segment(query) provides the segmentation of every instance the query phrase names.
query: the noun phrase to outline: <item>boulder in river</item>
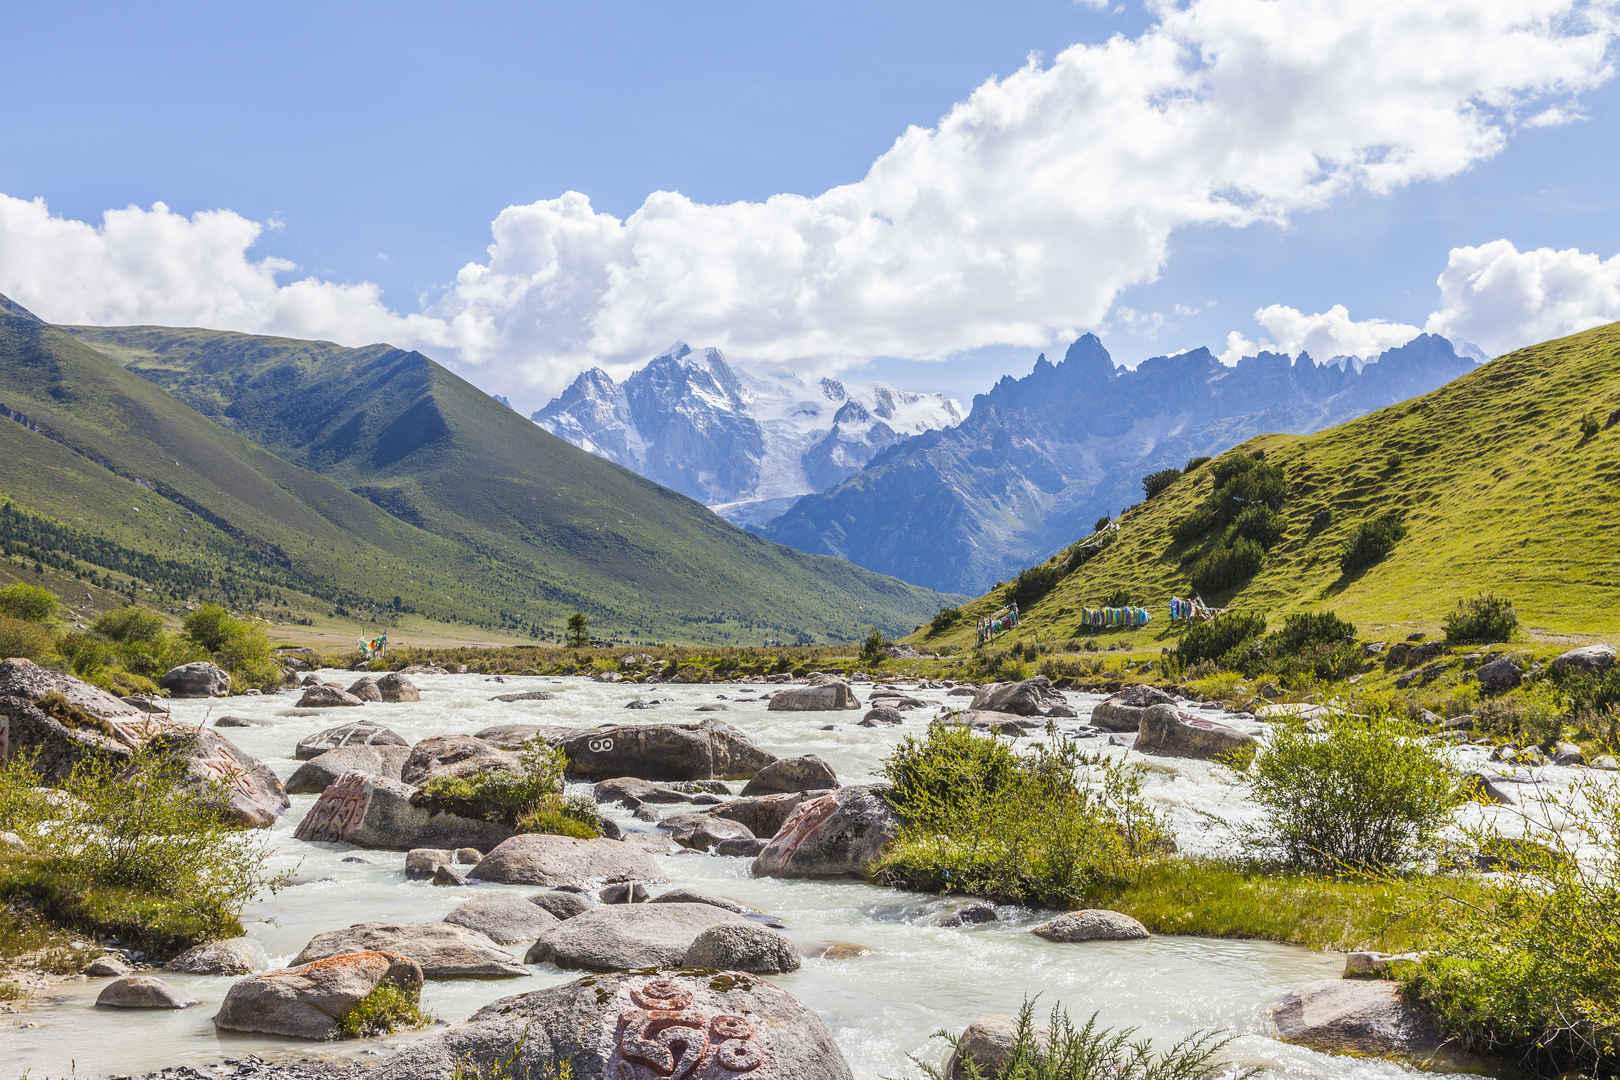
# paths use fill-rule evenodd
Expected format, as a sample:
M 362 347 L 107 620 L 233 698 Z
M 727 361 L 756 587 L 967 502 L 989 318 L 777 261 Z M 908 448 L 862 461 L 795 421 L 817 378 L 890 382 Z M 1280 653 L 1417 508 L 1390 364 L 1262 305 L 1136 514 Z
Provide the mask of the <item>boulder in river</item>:
M 1272 1012 L 1281 1039 L 1323 1052 L 1425 1059 L 1433 1055 L 1442 1043 L 1430 1020 L 1400 997 L 1400 983 L 1384 980 L 1340 979 L 1315 982 L 1285 996 Z
M 302 763 L 285 784 L 288 794 L 319 794 L 340 776 L 348 772 L 357 772 L 376 777 L 398 781 L 411 751 L 408 747 L 378 744 L 339 747 Z
M 0 660 L 0 762 L 20 752 L 35 756 L 35 766 L 47 782 L 62 782 L 80 762 L 93 757 L 127 759 L 148 734 L 162 729 L 170 723 L 165 715 L 149 715 L 115 697 L 72 676 L 54 672 L 25 659 Z
M 500 883 L 537 885 L 549 888 L 584 885 L 589 883 L 661 879 L 662 874 L 657 864 L 645 848 L 622 841 L 599 839 L 582 839 L 546 834 L 519 834 L 493 848 L 474 868 L 470 876 L 476 879 Z
M 281 783 L 272 770 L 211 729 L 172 725 L 152 735 L 146 741 L 147 748 L 176 764 L 188 781 L 217 795 L 219 808 L 231 822 L 250 828 L 268 828 L 290 807 L 290 801 Z
M 579 893 L 553 889 L 529 896 L 526 901 L 555 916 L 558 920 L 565 920 L 585 912 L 593 906 L 588 898 Z
M 754 835 L 748 827 L 737 821 L 704 813 L 685 813 L 663 819 L 657 824 L 660 829 L 668 832 L 673 840 L 683 848 L 700 851 L 710 851 L 722 842 L 739 839 L 754 839 Z
M 305 737 L 296 744 L 293 756 L 298 760 L 310 760 L 337 748 L 355 746 L 393 746 L 409 748 L 411 744 L 396 732 L 378 723 L 370 721 L 358 721 L 323 730 Z
M 690 801 L 691 794 L 668 785 L 633 777 L 619 777 L 595 783 L 592 792 L 593 797 L 597 803 L 616 803 L 632 807 L 645 803 L 678 803 Z
M 351 771 L 340 776 L 328 786 L 297 827 L 294 838 L 314 842 L 343 842 L 371 848 L 406 850 L 421 847 L 493 847 L 510 836 L 510 830 L 500 825 L 447 812 L 433 812 L 412 800 L 417 790 L 405 783 Z
M 742 1076 L 764 1080 L 850 1080 L 851 1072 L 824 1022 L 786 991 L 746 973 L 728 973 L 720 979 L 703 972 L 630 972 L 595 976 L 495 1001 L 465 1022 L 409 1043 L 369 1072 L 366 1080 L 449 1080 L 458 1070 L 487 1069 L 511 1059 L 511 1074 L 540 1076 L 556 1060 L 570 1061 L 575 1080 L 616 1080 L 669 1077 L 709 1080 Z
M 232 677 L 215 664 L 205 661 L 197 661 L 174 667 L 158 678 L 158 686 L 175 698 L 204 698 L 230 695 L 232 687 Z
M 420 965 L 423 977 L 429 979 L 490 978 L 521 976 L 528 973 L 516 957 L 500 948 L 486 935 L 465 926 L 442 922 L 417 924 L 362 923 L 316 935 L 291 962 L 297 966 L 340 955 L 362 952 L 378 952 L 407 957 Z
M 841 680 L 829 680 L 819 684 L 785 689 L 772 695 L 766 707 L 771 711 L 834 711 L 861 708 L 861 703 L 848 684 Z
M 513 752 L 502 750 L 476 737 L 464 735 L 446 735 L 426 738 L 414 745 L 402 770 L 401 780 L 418 787 L 440 777 L 465 778 L 492 771 L 519 772 L 521 768 L 518 756 Z
M 819 757 L 812 754 L 798 757 L 778 759 L 762 768 L 744 787 L 741 794 L 747 796 L 788 793 L 836 788 L 838 783 L 834 769 Z
M 231 940 L 207 943 L 193 947 L 170 960 L 165 966 L 165 970 L 190 975 L 243 975 L 269 968 L 269 959 L 263 947 L 245 937 Z
M 558 917 L 537 904 L 508 892 L 478 897 L 461 904 L 447 915 L 443 921 L 479 932 L 501 945 L 527 944 L 561 921 Z
M 969 707 L 974 710 L 1008 713 L 1024 717 L 1049 715 L 1055 707 L 1066 707 L 1066 701 L 1061 693 L 1054 689 L 1049 678 L 1043 674 L 1028 679 L 1009 683 L 994 683 L 977 690 Z
M 365 702 L 381 702 L 383 698 L 375 676 L 367 675 L 357 680 L 347 688 L 347 693 Z
M 200 1004 L 197 1000 L 186 996 L 169 984 L 158 978 L 144 975 L 127 975 L 104 986 L 97 998 L 95 1006 L 103 1008 L 148 1009 L 184 1009 Z
M 629 970 L 681 966 L 693 942 L 705 930 L 721 924 L 754 925 L 743 916 L 709 904 L 666 903 L 604 905 L 567 920 L 541 934 L 526 958 L 531 963 L 550 961 L 562 967 L 601 971 Z
M 320 683 L 307 687 L 297 703 L 297 707 L 304 708 L 354 707 L 365 705 L 364 700 L 336 686 Z
M 868 710 L 859 723 L 863 727 L 891 726 L 903 724 L 903 718 L 899 710 L 892 706 L 884 704 L 877 704 Z
M 713 718 L 694 724 L 621 725 L 579 732 L 560 742 L 568 757 L 570 779 L 593 780 L 626 777 L 663 781 L 749 778 L 775 759 L 735 727 Z
M 969 1063 L 976 1067 L 980 1076 L 994 1077 L 1008 1065 L 1016 1042 L 1017 1019 L 1009 1014 L 993 1014 L 974 1021 L 960 1035 L 943 1073 L 945 1080 L 967 1080 L 972 1074 L 969 1069 Z M 1042 1030 L 1036 1033 L 1037 1039 L 1044 1044 L 1046 1032 Z
M 419 690 L 411 680 L 399 672 L 391 672 L 378 677 L 377 686 L 385 703 L 407 703 L 420 701 L 421 697 Z
M 802 963 L 791 940 L 778 931 L 751 921 L 741 924 L 729 923 L 712 926 L 700 933 L 687 950 L 680 966 L 687 968 L 750 972 L 756 974 L 779 974 L 798 970 Z
M 1253 737 L 1225 724 L 1183 711 L 1172 705 L 1154 705 L 1145 710 L 1140 719 L 1139 734 L 1134 747 L 1138 752 L 1169 756 L 1210 759 L 1251 749 L 1258 743 Z
M 753 876 L 800 878 L 866 876 L 879 855 L 898 833 L 899 822 L 877 786 L 851 786 L 800 803 L 752 865 Z
M 1124 688 L 1093 708 L 1089 721 L 1096 727 L 1112 732 L 1133 733 L 1139 730 L 1142 713 L 1148 708 L 1158 705 L 1174 705 L 1175 699 L 1163 690 L 1146 684 L 1133 684 Z
M 827 792 L 802 791 L 770 795 L 745 796 L 727 801 L 706 812 L 718 817 L 728 818 L 745 825 L 754 835 L 769 838 L 777 833 L 798 805 Z
M 1064 943 L 1134 940 L 1149 938 L 1149 932 L 1137 919 L 1119 912 L 1103 909 L 1082 909 L 1059 915 L 1032 928 L 1031 933 L 1050 941 Z
M 424 978 L 421 966 L 407 957 L 371 951 L 329 957 L 305 965 L 254 976 L 233 984 L 213 1021 L 217 1029 L 311 1040 L 331 1040 L 340 1034 L 340 1021 L 377 987 L 386 982 L 414 997 L 420 993 Z

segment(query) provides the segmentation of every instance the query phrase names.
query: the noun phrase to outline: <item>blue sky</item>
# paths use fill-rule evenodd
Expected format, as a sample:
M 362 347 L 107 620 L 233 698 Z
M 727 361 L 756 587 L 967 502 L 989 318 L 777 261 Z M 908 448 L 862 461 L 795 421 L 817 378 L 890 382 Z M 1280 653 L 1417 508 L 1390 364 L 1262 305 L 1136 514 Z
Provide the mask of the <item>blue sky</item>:
M 49 207 L 0 214 L 0 288 L 57 321 L 175 321 L 416 345 L 531 408 L 587 362 L 620 371 L 670 336 L 723 345 L 736 360 L 807 363 L 967 397 L 1077 329 L 1096 328 L 1121 362 L 1179 348 L 1390 343 L 1405 331 L 1360 324 L 1371 318 L 1478 339 L 1490 351 L 1611 318 L 1620 243 L 1612 1 L 1533 0 L 1546 21 L 1504 27 L 1514 4 L 1446 0 L 1493 14 L 1456 41 L 1398 11 L 1335 38 L 1335 5 L 1300 0 L 1295 31 L 1267 38 L 1250 0 L 1198 0 L 1179 22 L 1141 7 L 1053 1 L 1016 3 L 480 5 L 475 21 L 443 5 L 28 5 L 9 14 L 0 195 Z M 905 234 L 864 245 L 858 226 L 808 261 L 777 261 L 781 249 L 820 242 L 820 214 L 763 204 L 779 192 L 811 197 L 861 180 L 910 125 L 929 130 L 989 79 L 1008 80 L 951 139 L 940 135 L 861 196 L 857 217 Z M 1231 182 L 1184 203 L 1177 168 L 1200 176 L 1199 155 L 1246 184 L 1244 166 L 1220 162 L 1222 124 L 1231 124 L 1231 146 L 1267 169 L 1291 154 L 1337 152 L 1337 115 L 1359 160 L 1325 198 L 1286 168 L 1234 201 L 1253 221 L 1224 207 Z M 1142 102 L 1171 88 L 1202 99 L 1185 162 L 1171 145 L 1142 150 L 1108 125 L 1113 108 L 1127 127 Z M 570 190 L 589 197 L 590 248 L 556 260 L 526 258 L 525 247 L 565 247 L 557 199 Z M 623 242 L 617 228 L 657 190 L 681 192 L 666 232 Z M 1425 32 L 1433 56 L 1479 53 L 1440 95 L 1422 85 Z M 1152 45 L 1163 38 L 1219 56 L 1168 74 Z M 1352 50 L 1382 33 L 1420 39 L 1410 55 Z M 499 254 L 487 253 L 496 216 L 529 205 L 545 211 L 518 214 Z M 1098 47 L 1065 83 L 1055 58 L 1077 42 Z M 608 295 L 602 283 L 644 256 L 631 296 Z M 1386 146 L 1413 159 L 1396 176 L 1370 179 Z M 1510 102 L 1489 125 L 1498 144 L 1482 150 L 1477 115 Z M 1321 31 L 1321 55 L 1301 57 L 1292 39 Z M 102 214 L 134 205 L 143 216 L 115 230 Z M 1499 72 L 1539 47 L 1546 60 L 1510 77 Z M 1487 270 L 1511 296 L 1470 292 Z M 1422 131 L 1405 146 L 1396 120 L 1404 109 Z M 1261 326 L 1254 313 L 1273 304 L 1296 311 Z M 1113 36 L 1136 49 L 1110 60 L 1101 45 Z M 1451 264 L 1455 289 L 1443 299 L 1435 279 Z M 1352 324 L 1312 318 L 1344 304 Z M 472 284 L 456 278 L 468 262 L 488 268 Z M 1384 112 L 1361 109 L 1359 84 Z

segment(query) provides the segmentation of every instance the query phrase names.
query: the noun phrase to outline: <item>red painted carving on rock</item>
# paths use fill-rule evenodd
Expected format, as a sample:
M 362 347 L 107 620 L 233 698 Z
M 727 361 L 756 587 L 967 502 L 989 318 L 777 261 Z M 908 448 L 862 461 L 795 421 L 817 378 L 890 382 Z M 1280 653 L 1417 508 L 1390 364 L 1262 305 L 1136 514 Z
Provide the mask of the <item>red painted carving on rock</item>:
M 358 772 L 349 772 L 340 776 L 329 785 L 295 831 L 295 838 L 307 841 L 341 842 L 364 821 L 371 798 L 371 788 L 366 774 Z
M 613 1066 L 608 1074 L 615 1080 L 716 1080 L 758 1070 L 765 1063 L 764 1042 L 749 1019 L 734 1013 L 710 1014 L 695 1002 L 694 994 L 671 978 L 654 978 L 629 989 L 632 1006 L 619 1014 Z

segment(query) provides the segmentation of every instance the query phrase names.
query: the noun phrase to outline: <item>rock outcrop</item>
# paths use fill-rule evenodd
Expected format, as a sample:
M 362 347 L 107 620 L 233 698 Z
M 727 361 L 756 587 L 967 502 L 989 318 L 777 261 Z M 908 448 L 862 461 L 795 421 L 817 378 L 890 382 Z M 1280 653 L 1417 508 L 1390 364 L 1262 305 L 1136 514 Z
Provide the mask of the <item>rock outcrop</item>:
M 510 830 L 500 825 L 445 812 L 433 812 L 413 800 L 417 790 L 408 784 L 358 772 L 345 773 L 329 784 L 296 828 L 295 838 L 306 841 L 348 843 L 363 847 L 405 851 L 420 847 L 452 848 L 473 847 L 482 850 L 494 847 L 510 836 Z
M 752 865 L 753 876 L 800 878 L 866 876 L 875 860 L 898 833 L 899 822 L 876 786 L 851 786 L 800 803 Z
M 1227 725 L 1180 710 L 1173 705 L 1154 705 L 1145 710 L 1141 717 L 1138 737 L 1133 747 L 1139 752 L 1170 756 L 1210 759 L 1247 750 L 1257 745 L 1255 738 Z
M 785 689 L 772 695 L 766 707 L 771 711 L 836 711 L 861 708 L 861 703 L 848 684 L 840 680 L 832 680 L 815 685 Z
M 970 703 L 970 709 L 1012 714 L 1025 717 L 1050 715 L 1054 709 L 1068 706 L 1062 694 L 1053 688 L 1048 676 L 1041 675 L 1016 682 L 991 684 L 978 690 Z
M 736 728 L 714 718 L 694 724 L 620 725 L 577 733 L 559 743 L 568 756 L 570 779 L 593 780 L 628 777 L 660 781 L 722 779 L 747 779 L 775 760 Z
M 380 778 L 399 781 L 410 752 L 408 747 L 378 744 L 347 746 L 332 750 L 304 762 L 289 778 L 285 786 L 288 794 L 320 794 L 343 773 L 356 772 Z
M 1093 725 L 1107 731 L 1123 733 L 1134 733 L 1139 731 L 1142 714 L 1149 708 L 1158 705 L 1175 705 L 1175 698 L 1154 686 L 1133 683 L 1092 708 L 1090 721 Z
M 754 775 L 740 793 L 744 796 L 790 793 L 837 788 L 838 782 L 834 769 L 819 757 L 812 754 L 798 757 L 779 759 L 767 765 Z
M 232 678 L 228 673 L 214 664 L 206 661 L 197 661 L 174 667 L 158 678 L 158 686 L 175 698 L 204 698 L 230 695 L 232 687 Z
M 370 951 L 325 958 L 305 965 L 251 977 L 233 984 L 213 1021 L 220 1030 L 267 1034 L 307 1040 L 328 1040 L 338 1037 L 341 1020 L 378 986 L 387 982 L 414 996 L 419 994 L 425 977 L 419 964 L 405 957 Z

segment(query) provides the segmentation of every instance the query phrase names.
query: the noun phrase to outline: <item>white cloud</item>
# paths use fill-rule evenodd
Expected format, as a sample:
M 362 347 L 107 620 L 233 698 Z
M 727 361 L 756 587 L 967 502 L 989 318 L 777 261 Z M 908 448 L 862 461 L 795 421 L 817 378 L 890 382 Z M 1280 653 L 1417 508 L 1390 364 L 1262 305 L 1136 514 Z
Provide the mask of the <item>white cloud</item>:
M 1607 258 L 1573 249 L 1540 248 L 1521 252 L 1505 238 L 1481 245 L 1451 249 L 1447 266 L 1437 279 L 1442 305 L 1427 318 L 1427 330 L 1477 343 L 1492 357 L 1516 348 L 1620 320 L 1620 254 Z
M 1305 351 L 1319 364 L 1338 356 L 1370 357 L 1406 343 L 1422 332 L 1419 327 L 1376 319 L 1354 321 L 1345 305 L 1334 305 L 1324 312 L 1308 315 L 1290 306 L 1270 305 L 1255 311 L 1254 318 L 1269 336 L 1264 344 L 1259 344 L 1236 331 L 1228 333 L 1227 346 L 1221 357 L 1224 363 L 1234 364 L 1242 357 L 1266 350 L 1296 355 Z
M 416 345 L 484 368 L 483 383 L 553 390 L 583 365 L 638 362 L 678 336 L 763 361 L 841 364 L 881 355 L 927 359 L 991 344 L 1039 347 L 1106 317 L 1121 290 L 1157 278 L 1179 227 L 1279 222 L 1356 189 L 1378 193 L 1454 175 L 1498 151 L 1523 124 L 1574 116 L 1580 93 L 1608 80 L 1620 0 L 1188 0 L 1151 0 L 1154 23 L 1140 35 L 1075 46 L 982 85 L 931 128 L 910 127 L 857 181 L 814 195 L 781 194 L 761 202 L 704 205 L 676 192 L 656 191 L 626 219 L 600 212 L 578 191 L 501 211 L 484 260 L 466 264 L 439 300 L 415 316 L 388 311 L 374 286 L 306 279 L 280 286 L 292 267 L 250 252 L 262 226 L 224 210 L 182 218 L 162 206 L 109 212 L 100 228 L 48 216 L 42 203 L 7 200 L 0 208 L 0 287 L 58 320 L 183 322 Z M 1289 333 L 1350 333 L 1358 324 L 1329 322 Z

